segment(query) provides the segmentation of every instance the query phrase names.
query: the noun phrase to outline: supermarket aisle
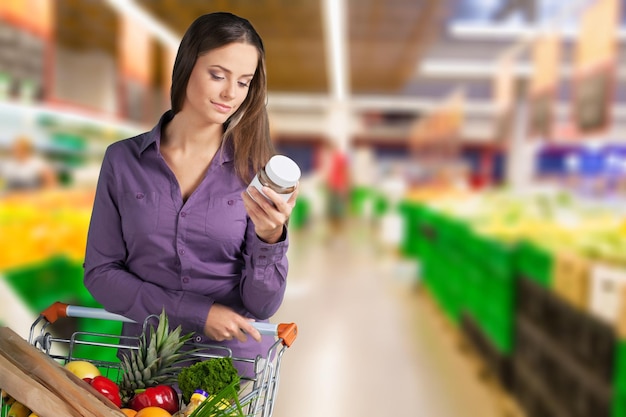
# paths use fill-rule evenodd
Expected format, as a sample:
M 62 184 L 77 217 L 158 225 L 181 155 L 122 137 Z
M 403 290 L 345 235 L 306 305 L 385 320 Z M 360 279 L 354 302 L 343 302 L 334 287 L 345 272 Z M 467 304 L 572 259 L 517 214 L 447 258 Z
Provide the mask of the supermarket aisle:
M 343 235 L 329 240 L 322 227 L 292 234 L 290 280 L 284 304 L 274 321 L 297 322 L 300 332 L 299 337 L 284 358 L 275 417 L 376 417 L 381 416 L 484 417 L 501 416 L 501 411 L 493 395 L 479 379 L 475 366 L 462 355 L 448 328 L 429 302 L 408 283 L 414 276 L 412 266 L 398 261 L 390 251 L 382 248 L 371 229 L 354 224 Z

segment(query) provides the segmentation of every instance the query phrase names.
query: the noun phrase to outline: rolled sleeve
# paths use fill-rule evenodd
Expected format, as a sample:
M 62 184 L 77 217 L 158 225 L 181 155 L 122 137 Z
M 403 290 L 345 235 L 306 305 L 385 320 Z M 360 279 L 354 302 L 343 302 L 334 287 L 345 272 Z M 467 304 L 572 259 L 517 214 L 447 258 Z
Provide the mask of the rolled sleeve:
M 242 275 L 241 297 L 246 308 L 258 319 L 265 320 L 275 314 L 282 302 L 285 290 L 288 267 L 287 252 L 289 244 L 288 234 L 285 227 L 283 238 L 279 242 L 272 244 L 264 242 L 257 237 L 251 222 L 249 226 L 246 251 L 244 251 L 245 269 Z

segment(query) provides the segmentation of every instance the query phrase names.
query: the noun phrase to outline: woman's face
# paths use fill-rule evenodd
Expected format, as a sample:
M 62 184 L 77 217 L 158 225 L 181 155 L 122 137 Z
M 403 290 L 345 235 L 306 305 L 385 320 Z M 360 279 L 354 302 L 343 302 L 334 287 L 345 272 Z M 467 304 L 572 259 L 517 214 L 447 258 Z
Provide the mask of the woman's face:
M 189 79 L 186 92 L 186 98 L 183 107 L 183 111 L 193 111 L 210 123 L 223 124 L 239 107 L 245 99 L 248 93 L 250 84 L 257 67 L 258 57 L 257 49 L 252 45 L 241 43 L 232 43 L 220 48 L 212 50 L 205 54 L 198 57 Z

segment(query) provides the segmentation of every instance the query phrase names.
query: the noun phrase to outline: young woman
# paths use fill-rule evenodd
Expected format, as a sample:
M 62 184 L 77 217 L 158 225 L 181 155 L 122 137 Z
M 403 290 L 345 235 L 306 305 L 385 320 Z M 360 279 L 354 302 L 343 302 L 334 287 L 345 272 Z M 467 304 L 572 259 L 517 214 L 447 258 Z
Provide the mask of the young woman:
M 269 134 L 266 106 L 266 78 L 264 45 L 249 21 L 229 13 L 212 13 L 200 17 L 190 25 L 181 42 L 173 69 L 170 108 L 151 131 L 110 145 L 104 156 L 89 229 L 85 261 L 85 285 L 97 301 L 110 311 L 121 314 L 140 323 L 150 314 L 159 314 L 164 307 L 172 327 L 182 325 L 183 333 L 195 332 L 195 342 L 221 344 L 233 349 L 234 356 L 251 357 L 267 351 L 267 345 L 249 322 L 268 320 L 281 305 L 286 285 L 288 262 L 286 256 L 288 241 L 286 223 L 295 204 L 297 192 L 286 202 L 271 189 L 263 189 L 274 205 L 264 199 L 255 187 L 248 188 L 249 181 L 274 153 Z M 125 325 L 123 334 L 138 335 L 141 325 Z

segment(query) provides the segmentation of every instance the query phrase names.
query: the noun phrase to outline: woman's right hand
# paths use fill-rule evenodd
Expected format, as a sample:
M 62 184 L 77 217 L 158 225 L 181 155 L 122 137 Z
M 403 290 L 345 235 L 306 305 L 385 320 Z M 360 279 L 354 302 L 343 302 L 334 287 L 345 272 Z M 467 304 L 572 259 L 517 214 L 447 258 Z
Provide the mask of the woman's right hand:
M 241 342 L 245 342 L 248 335 L 258 342 L 261 342 L 261 334 L 250 324 L 253 320 L 242 316 L 230 308 L 222 304 L 214 303 L 209 311 L 205 325 L 204 330 L 205 335 L 214 340 L 219 342 L 227 340 L 237 339 Z

